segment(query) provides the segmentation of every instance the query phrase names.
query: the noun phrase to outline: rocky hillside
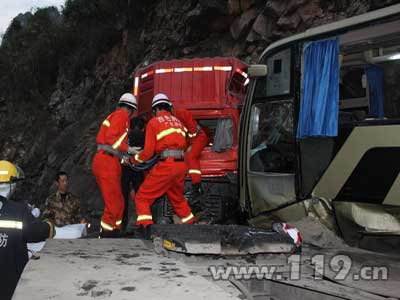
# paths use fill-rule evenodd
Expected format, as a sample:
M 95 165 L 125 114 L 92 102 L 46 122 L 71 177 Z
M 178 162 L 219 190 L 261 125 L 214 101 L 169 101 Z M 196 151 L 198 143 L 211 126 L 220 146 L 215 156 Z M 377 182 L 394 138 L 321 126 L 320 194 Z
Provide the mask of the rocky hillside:
M 16 17 L 5 34 L 0 50 L 0 157 L 17 162 L 24 168 L 28 179 L 20 195 L 25 199 L 38 204 L 42 203 L 51 189 L 56 171 L 63 169 L 71 175 L 71 190 L 82 198 L 94 216 L 101 213 L 102 203 L 94 178 L 91 173 L 91 162 L 95 147 L 95 136 L 104 117 L 113 109 L 120 94 L 131 89 L 133 70 L 144 64 L 158 60 L 184 57 L 221 56 L 233 55 L 249 62 L 254 61 L 263 49 L 271 42 L 311 27 L 356 15 L 397 2 L 388 0 L 226 0 L 120 0 L 67 0 L 64 9 L 60 12 L 53 8 L 40 9 L 33 14 L 29 13 Z

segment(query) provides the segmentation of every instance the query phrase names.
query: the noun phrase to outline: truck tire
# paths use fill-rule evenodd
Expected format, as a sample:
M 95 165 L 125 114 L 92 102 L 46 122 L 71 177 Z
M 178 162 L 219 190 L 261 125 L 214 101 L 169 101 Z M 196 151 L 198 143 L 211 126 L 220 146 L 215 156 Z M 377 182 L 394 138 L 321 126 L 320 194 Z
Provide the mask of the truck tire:
M 212 224 L 238 224 L 240 223 L 238 198 L 235 184 L 230 181 L 228 177 L 208 178 L 202 182 L 202 196 L 194 198 L 191 193 L 191 183 L 188 179 L 185 184 L 185 196 L 188 200 L 194 214 L 199 216 L 200 220 Z
M 152 204 L 151 209 L 154 224 L 171 224 L 173 223 L 172 219 L 173 213 L 172 207 L 170 204 L 166 195 L 163 196 L 159 198 Z

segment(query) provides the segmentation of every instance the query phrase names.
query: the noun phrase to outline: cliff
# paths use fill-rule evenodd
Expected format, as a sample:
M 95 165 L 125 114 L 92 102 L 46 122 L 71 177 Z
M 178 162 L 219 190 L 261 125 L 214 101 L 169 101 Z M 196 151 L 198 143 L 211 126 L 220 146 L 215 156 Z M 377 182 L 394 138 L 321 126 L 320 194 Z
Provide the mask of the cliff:
M 71 191 L 80 196 L 94 217 L 101 214 L 102 202 L 95 180 L 91 172 L 91 162 L 95 149 L 95 138 L 101 122 L 114 107 L 117 99 L 123 92 L 130 91 L 132 86 L 132 74 L 136 68 L 156 60 L 186 57 L 223 56 L 236 56 L 248 62 L 254 62 L 262 50 L 272 42 L 314 26 L 346 18 L 395 3 L 400 1 L 356 0 L 265 0 L 157 0 L 153 1 L 137 0 L 67 0 L 61 13 L 55 8 L 45 8 L 16 17 L 6 32 L 0 51 L 0 158 L 17 162 L 24 169 L 27 179 L 19 195 L 28 201 L 38 204 L 43 202 L 52 188 L 56 172 L 61 169 L 70 173 Z

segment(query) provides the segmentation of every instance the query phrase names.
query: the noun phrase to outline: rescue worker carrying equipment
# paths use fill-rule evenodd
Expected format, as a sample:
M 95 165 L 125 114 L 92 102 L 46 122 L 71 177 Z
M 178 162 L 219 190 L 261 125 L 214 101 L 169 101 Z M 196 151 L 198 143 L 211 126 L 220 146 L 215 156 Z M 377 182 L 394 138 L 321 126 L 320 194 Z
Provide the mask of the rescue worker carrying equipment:
M 11 299 L 21 274 L 28 260 L 28 256 L 27 243 L 34 243 L 43 241 L 54 236 L 54 227 L 52 223 L 48 221 L 41 222 L 34 218 L 28 205 L 9 200 L 16 188 L 16 182 L 24 179 L 22 170 L 12 163 L 4 160 L 0 162 L 0 268 L 1 272 L 0 279 L 0 298 L 6 300 Z
M 136 153 L 136 147 L 129 147 L 127 142 L 128 138 L 128 131 L 130 127 L 130 120 L 137 108 L 137 102 L 135 96 L 129 93 L 123 94 L 118 102 L 118 108 L 103 121 L 96 139 L 97 145 L 97 152 L 94 157 L 93 162 L 93 172 L 101 191 L 105 206 L 101 222 L 101 232 L 100 237 L 105 238 L 115 238 L 120 236 L 120 232 L 124 208 L 124 199 L 121 187 L 121 164 L 128 160 L 126 153 Z
M 175 116 L 180 120 L 185 127 L 186 132 L 189 138 L 190 145 L 190 149 L 187 154 L 186 158 L 187 164 L 189 169 L 188 172 L 191 178 L 192 184 L 192 194 L 195 198 L 201 194 L 201 179 L 200 158 L 202 150 L 207 146 L 208 142 L 208 138 L 205 132 L 198 123 L 194 120 L 191 112 L 185 109 L 174 109 L 173 111 Z
M 184 152 L 186 148 L 186 136 L 183 125 L 176 117 L 171 114 L 172 105 L 167 96 L 163 94 L 158 94 L 153 97 L 152 106 L 154 116 L 148 123 L 146 128 L 145 145 L 143 151 L 131 158 L 132 163 L 140 163 L 150 159 L 155 153 L 160 157 L 159 162 L 154 166 L 146 177 L 137 194 L 135 199 L 137 216 L 137 225 L 147 238 L 148 229 L 147 225 L 153 224 L 152 216 L 150 207 L 156 199 L 166 194 L 173 207 L 175 212 L 184 224 L 190 224 L 194 222 L 194 217 L 189 206 L 187 201 L 184 196 L 184 180 L 186 172 L 186 165 L 184 161 Z

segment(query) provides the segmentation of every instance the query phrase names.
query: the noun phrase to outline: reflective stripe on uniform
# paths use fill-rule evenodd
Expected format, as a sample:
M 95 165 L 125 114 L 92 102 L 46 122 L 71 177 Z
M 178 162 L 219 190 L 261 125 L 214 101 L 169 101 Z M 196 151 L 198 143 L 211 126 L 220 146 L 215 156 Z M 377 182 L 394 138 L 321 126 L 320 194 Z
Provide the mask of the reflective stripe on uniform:
M 185 223 L 189 221 L 193 218 L 194 218 L 193 214 L 191 212 L 190 215 L 188 217 L 184 218 L 181 219 L 182 223 Z
M 118 226 L 122 224 L 122 220 L 118 220 L 117 222 L 116 220 L 116 225 Z
M 191 133 L 188 134 L 189 138 L 192 138 L 196 137 L 197 134 L 196 133 L 190 134 Z
M 14 229 L 18 229 L 22 230 L 23 226 L 23 222 L 19 221 L 9 220 L 0 220 L 0 228 Z
M 157 141 L 160 140 L 166 136 L 167 136 L 174 133 L 182 134 L 184 138 L 186 136 L 185 132 L 181 130 L 183 129 L 177 128 L 170 128 L 163 131 L 158 134 L 157 135 Z
M 135 160 L 140 163 L 141 163 L 145 162 L 139 159 L 139 154 L 136 154 L 134 157 Z
M 107 126 L 105 127 L 110 127 L 110 124 L 109 119 L 108 121 L 107 119 L 103 121 L 102 125 Z
M 188 173 L 191 174 L 197 174 L 201 175 L 201 170 L 195 169 L 189 169 Z
M 114 230 L 113 226 L 110 225 L 102 221 L 101 222 L 101 227 L 105 229 L 110 231 Z
M 137 220 L 138 221 L 148 220 L 152 220 L 152 216 L 150 215 L 138 215 Z
M 125 132 L 112 146 L 112 148 L 117 149 L 121 144 L 124 139 L 127 135 L 127 132 Z

